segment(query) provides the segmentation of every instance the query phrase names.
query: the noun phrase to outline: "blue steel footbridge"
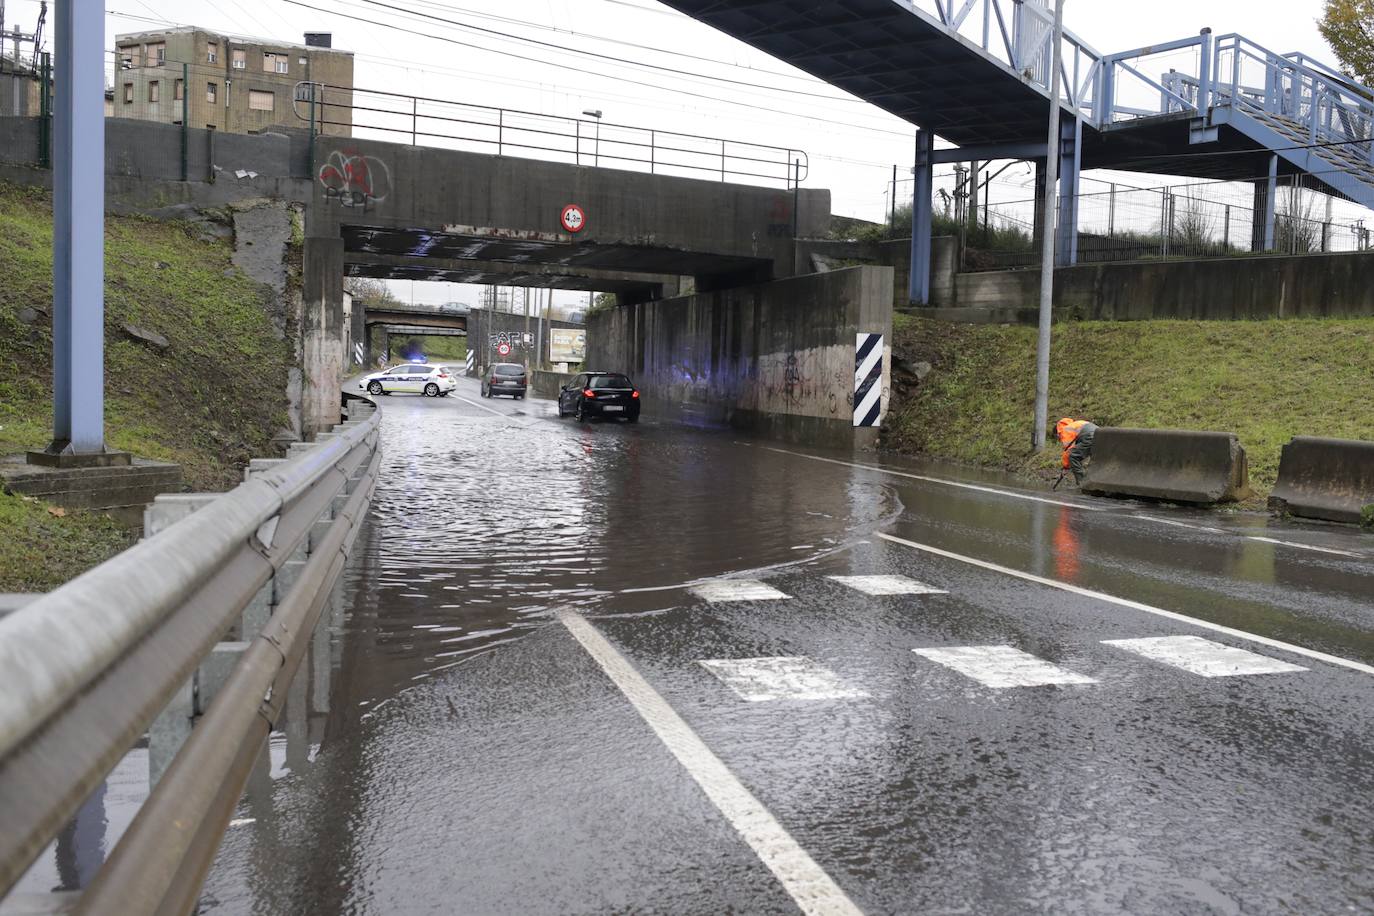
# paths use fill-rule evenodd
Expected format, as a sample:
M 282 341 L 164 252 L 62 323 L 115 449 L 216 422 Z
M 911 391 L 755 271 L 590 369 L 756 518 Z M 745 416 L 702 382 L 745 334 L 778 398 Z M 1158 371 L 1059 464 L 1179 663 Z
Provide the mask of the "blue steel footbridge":
M 849 0 L 830 4 L 807 0 L 663 0 L 672 7 L 917 126 L 912 301 L 928 301 L 930 196 L 933 167 L 940 163 L 1006 159 L 1045 160 L 1052 78 L 1058 82 L 1060 105 L 1060 187 L 1056 255 L 1059 265 L 1076 263 L 1078 184 L 1082 170 L 1100 168 L 1255 182 L 1256 248 L 1271 249 L 1274 241 L 1276 185 L 1286 176 L 1304 175 L 1306 184 L 1374 209 L 1374 91 L 1303 53 L 1277 53 L 1236 34 L 1213 35 L 1210 29 L 1178 40 L 1109 54 L 1099 53 L 1069 29 L 1063 31 L 1059 72 L 1051 76 L 1054 33 L 1048 0 Z M 955 146 L 935 149 L 935 135 Z

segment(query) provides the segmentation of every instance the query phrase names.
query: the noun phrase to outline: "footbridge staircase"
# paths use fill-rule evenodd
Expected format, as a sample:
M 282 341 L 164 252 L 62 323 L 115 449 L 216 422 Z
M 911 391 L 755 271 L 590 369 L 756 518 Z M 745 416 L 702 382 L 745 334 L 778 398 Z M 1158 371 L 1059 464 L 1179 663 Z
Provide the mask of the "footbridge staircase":
M 918 126 L 911 299 L 925 303 L 929 293 L 929 227 L 932 168 L 939 163 L 1005 159 L 1046 160 L 1051 80 L 1057 81 L 1060 110 L 1060 205 L 1056 221 L 1056 259 L 1061 266 L 1076 262 L 1078 179 L 1083 169 L 1100 168 L 1255 182 L 1256 236 L 1273 248 L 1275 187 L 1285 176 L 1304 175 L 1306 184 L 1374 209 L 1374 91 L 1306 54 L 1274 52 L 1237 34 L 1213 35 L 1211 29 L 1177 40 L 1104 55 L 1071 30 L 1063 30 L 1058 72 L 1051 75 L 1054 33 L 1049 0 L 857 0 L 820 4 L 806 0 L 663 0 L 668 5 Z M 936 135 L 954 147 L 935 148 Z

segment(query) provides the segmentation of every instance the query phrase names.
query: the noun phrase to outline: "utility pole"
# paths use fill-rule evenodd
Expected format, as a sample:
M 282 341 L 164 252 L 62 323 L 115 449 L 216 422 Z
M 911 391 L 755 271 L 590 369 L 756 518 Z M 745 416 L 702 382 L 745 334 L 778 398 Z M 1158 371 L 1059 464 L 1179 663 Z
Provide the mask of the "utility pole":
M 601 109 L 595 110 L 583 110 L 583 115 L 594 118 L 596 122 L 596 126 L 594 146 L 594 167 L 599 166 L 599 129 L 603 113 Z
M 1056 0 L 1052 37 L 1052 59 L 1049 77 L 1049 106 L 1041 269 L 1041 281 L 1037 345 L 1035 411 L 1032 441 L 1036 452 L 1045 448 L 1047 434 L 1050 357 L 1051 349 L 1053 282 L 1055 255 L 1058 169 L 1060 148 L 1060 78 L 1062 46 L 1064 0 Z
M 92 14 L 77 0 L 57 0 L 55 22 L 57 74 L 55 78 L 53 184 L 53 439 L 43 452 L 29 452 L 29 462 L 50 465 L 129 464 L 129 455 L 106 454 L 104 438 L 104 179 L 104 17 Z

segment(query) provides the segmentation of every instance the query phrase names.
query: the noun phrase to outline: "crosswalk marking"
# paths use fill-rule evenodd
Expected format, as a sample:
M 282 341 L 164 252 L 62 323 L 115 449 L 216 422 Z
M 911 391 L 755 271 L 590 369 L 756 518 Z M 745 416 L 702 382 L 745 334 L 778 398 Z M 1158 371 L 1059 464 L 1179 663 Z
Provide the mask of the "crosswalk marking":
M 912 594 L 948 594 L 945 590 L 939 589 L 905 576 L 897 575 L 871 575 L 843 576 L 833 575 L 828 578 L 872 596 L 882 596 Z
M 1004 645 L 912 649 L 916 654 L 956 671 L 992 688 L 1026 687 L 1061 684 L 1096 684 L 1095 679 L 1066 670 L 1013 647 Z
M 1103 644 L 1119 648 L 1206 678 L 1234 676 L 1302 672 L 1309 669 L 1241 649 L 1213 642 L 1198 636 L 1171 636 L 1113 640 L 1104 640 Z
M 866 697 L 867 692 L 845 685 L 832 671 L 805 656 L 788 656 L 735 659 L 703 660 L 699 663 L 735 692 L 738 696 L 747 701 L 840 699 Z
M 759 580 L 749 579 L 719 579 L 703 582 L 693 586 L 689 590 L 698 597 L 710 603 L 719 603 L 741 601 L 784 600 L 790 596 Z

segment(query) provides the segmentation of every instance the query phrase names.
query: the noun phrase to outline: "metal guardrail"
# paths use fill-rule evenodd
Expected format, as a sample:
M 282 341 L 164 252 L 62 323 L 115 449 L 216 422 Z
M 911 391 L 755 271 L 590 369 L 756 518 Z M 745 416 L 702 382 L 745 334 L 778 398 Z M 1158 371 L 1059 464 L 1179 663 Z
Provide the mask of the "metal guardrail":
M 224 495 L 205 495 L 198 506 L 173 510 L 184 517 L 100 566 L 0 619 L 0 844 L 0 898 L 9 891 L 87 797 L 193 677 L 214 693 L 199 704 L 205 710 L 94 881 L 75 905 L 77 913 L 190 913 L 254 762 L 283 710 L 288 691 L 370 501 L 379 463 L 377 410 L 368 402 L 348 420 L 310 444 L 296 444 L 282 461 L 255 461 L 244 483 Z M 204 668 L 218 647 L 238 655 L 228 677 L 211 685 Z M 227 633 L 241 626 L 240 640 L 221 643 Z M 248 632 L 256 608 L 261 630 Z
M 735 140 L 552 115 L 374 90 L 303 81 L 296 85 L 292 107 L 298 119 L 311 125 L 313 133 L 375 131 L 405 142 L 504 155 L 540 154 L 575 164 L 647 171 L 654 174 L 780 183 L 789 190 L 807 179 L 810 162 L 805 151 Z

